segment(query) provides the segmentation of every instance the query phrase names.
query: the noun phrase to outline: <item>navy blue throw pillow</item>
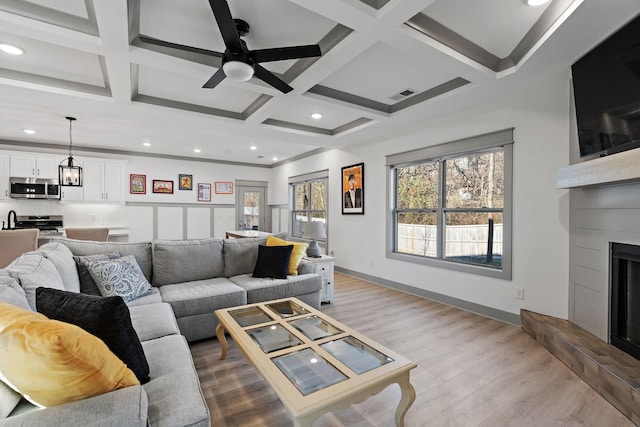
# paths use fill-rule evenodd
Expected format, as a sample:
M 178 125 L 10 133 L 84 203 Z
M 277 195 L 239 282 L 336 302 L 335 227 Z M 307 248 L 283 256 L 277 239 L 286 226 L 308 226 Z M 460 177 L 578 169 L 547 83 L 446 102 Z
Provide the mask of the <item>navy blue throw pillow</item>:
M 289 268 L 289 262 L 294 245 L 280 246 L 268 246 L 260 245 L 258 248 L 258 255 L 255 267 L 254 266 L 253 277 L 262 278 L 269 278 L 286 279 Z

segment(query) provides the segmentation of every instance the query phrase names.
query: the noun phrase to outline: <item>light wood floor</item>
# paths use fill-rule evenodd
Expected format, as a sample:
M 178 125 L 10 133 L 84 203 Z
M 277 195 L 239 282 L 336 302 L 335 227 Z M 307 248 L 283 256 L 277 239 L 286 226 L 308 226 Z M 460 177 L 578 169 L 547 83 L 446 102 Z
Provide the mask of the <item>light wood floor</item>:
M 415 362 L 419 366 L 411 372 L 411 381 L 417 391 L 417 399 L 406 415 L 406 426 L 569 426 L 620 427 L 634 425 L 557 359 L 519 328 L 344 275 L 336 272 L 335 283 L 336 304 L 323 306 L 322 311 Z M 220 345 L 216 339 L 191 344 L 192 352 L 205 397 L 212 415 L 212 427 L 292 426 L 286 411 L 270 388 L 244 359 L 230 339 L 228 359 L 219 361 Z M 313 427 L 344 426 L 393 426 L 395 409 L 400 397 L 398 385 L 391 385 L 381 393 L 360 404 L 325 415 L 315 423 Z

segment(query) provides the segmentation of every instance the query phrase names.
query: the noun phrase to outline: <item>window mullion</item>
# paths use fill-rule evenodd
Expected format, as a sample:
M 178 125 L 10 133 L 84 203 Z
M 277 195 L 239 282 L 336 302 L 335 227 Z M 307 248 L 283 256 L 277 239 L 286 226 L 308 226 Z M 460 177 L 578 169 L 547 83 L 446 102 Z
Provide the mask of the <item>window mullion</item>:
M 446 205 L 446 193 L 445 170 L 445 160 L 439 160 L 439 165 L 438 177 L 439 191 L 437 217 L 437 259 L 444 259 L 445 231 L 445 223 L 444 225 L 445 218 L 444 209 Z

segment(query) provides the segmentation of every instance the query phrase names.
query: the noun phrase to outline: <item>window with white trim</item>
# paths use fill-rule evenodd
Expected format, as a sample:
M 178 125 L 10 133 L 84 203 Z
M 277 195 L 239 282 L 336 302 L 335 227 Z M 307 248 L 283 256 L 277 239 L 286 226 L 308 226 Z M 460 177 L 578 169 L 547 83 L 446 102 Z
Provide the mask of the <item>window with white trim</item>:
M 506 279 L 511 279 L 511 225 L 512 129 L 395 155 L 388 156 L 390 201 L 389 220 L 388 257 L 403 260 Z
M 289 178 L 291 200 L 290 204 L 291 220 L 291 237 L 304 238 L 303 233 L 307 222 L 316 221 L 322 222 L 325 226 L 325 230 L 328 235 L 328 207 L 327 203 L 328 189 L 328 171 L 323 171 L 296 177 Z M 327 239 L 320 239 L 319 242 L 325 242 Z

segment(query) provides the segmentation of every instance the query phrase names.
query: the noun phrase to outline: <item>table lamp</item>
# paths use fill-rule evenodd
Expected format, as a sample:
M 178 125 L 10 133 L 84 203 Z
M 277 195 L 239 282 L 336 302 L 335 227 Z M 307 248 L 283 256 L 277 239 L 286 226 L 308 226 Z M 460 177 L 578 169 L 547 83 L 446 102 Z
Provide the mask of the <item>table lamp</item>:
M 312 240 L 310 242 L 306 252 L 307 256 L 315 258 L 320 258 L 322 255 L 321 250 L 316 240 L 317 239 L 326 239 L 326 233 L 324 224 L 320 222 L 312 222 L 314 221 L 306 223 L 303 233 L 303 237 L 310 239 Z

